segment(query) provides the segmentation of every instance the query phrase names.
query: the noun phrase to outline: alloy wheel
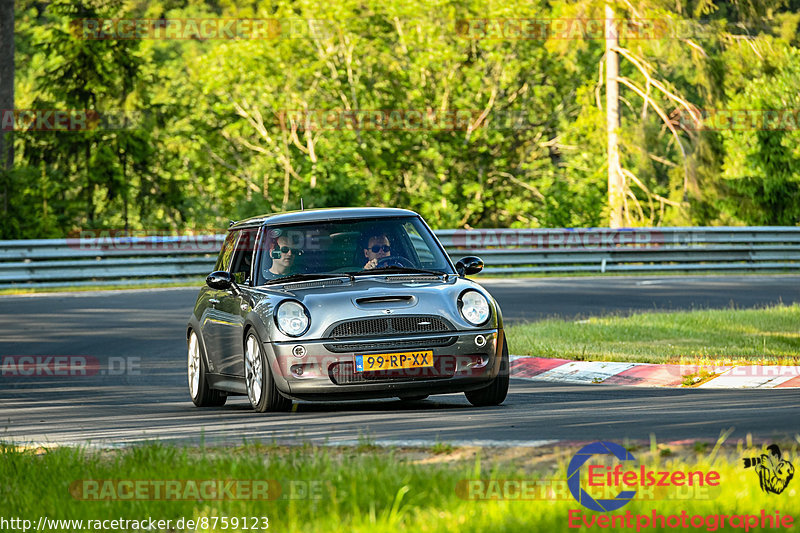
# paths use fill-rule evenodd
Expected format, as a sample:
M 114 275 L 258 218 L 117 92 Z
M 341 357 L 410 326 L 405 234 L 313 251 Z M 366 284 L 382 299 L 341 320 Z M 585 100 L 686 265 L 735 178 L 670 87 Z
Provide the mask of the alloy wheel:
M 260 403 L 263 392 L 263 375 L 261 351 L 255 335 L 250 334 L 247 339 L 246 344 L 245 362 L 246 384 L 248 396 L 252 405 L 255 407 Z

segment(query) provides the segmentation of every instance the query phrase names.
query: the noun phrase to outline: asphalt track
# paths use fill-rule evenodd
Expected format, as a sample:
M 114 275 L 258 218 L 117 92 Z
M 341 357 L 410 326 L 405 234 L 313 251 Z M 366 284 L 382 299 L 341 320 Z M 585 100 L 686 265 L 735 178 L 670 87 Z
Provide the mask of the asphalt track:
M 488 288 L 500 303 L 506 321 L 515 322 L 551 317 L 576 318 L 609 314 L 627 315 L 635 312 L 722 308 L 751 308 L 777 304 L 790 304 L 800 302 L 800 276 L 723 275 L 719 276 L 614 277 L 542 278 L 516 278 L 478 281 Z
M 251 441 L 355 443 L 364 438 L 383 443 L 408 444 L 438 441 L 492 445 L 541 444 L 554 441 L 647 440 L 653 433 L 661 442 L 689 439 L 715 440 L 722 431 L 735 428 L 731 439 L 743 438 L 749 433 L 759 440 L 789 439 L 800 432 L 800 394 L 793 389 L 743 390 L 650 389 L 596 385 L 542 384 L 513 379 L 509 397 L 502 407 L 472 408 L 462 395 L 437 396 L 411 405 L 392 400 L 330 403 L 298 403 L 293 413 L 260 415 L 253 413 L 244 398 L 231 398 L 223 408 L 197 409 L 190 402 L 186 386 L 184 329 L 196 292 L 195 288 L 0 297 L 0 356 L 78 356 L 97 361 L 99 372 L 89 376 L 0 376 L 0 440 L 22 442 L 89 443 L 112 446 L 152 440 L 223 444 Z M 611 313 L 626 314 L 644 310 L 759 306 L 800 301 L 800 276 L 541 278 L 483 281 L 500 302 L 508 322 L 549 316 L 575 317 Z

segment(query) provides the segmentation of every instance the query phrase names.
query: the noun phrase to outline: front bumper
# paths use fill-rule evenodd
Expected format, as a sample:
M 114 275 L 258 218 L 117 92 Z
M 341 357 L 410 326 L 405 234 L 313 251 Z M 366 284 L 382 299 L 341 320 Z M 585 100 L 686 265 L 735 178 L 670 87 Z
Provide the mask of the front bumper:
M 498 374 L 504 339 L 502 328 L 467 331 L 451 331 L 444 333 L 337 341 L 324 340 L 307 342 L 265 342 L 264 348 L 269 357 L 273 376 L 281 393 L 297 399 L 322 400 L 358 399 L 460 392 L 484 387 Z M 383 354 L 416 351 L 429 350 L 433 352 L 433 367 L 428 367 L 378 372 L 356 372 L 355 367 L 355 355 Z M 298 346 L 302 346 L 307 354 L 301 357 L 295 355 L 299 350 Z

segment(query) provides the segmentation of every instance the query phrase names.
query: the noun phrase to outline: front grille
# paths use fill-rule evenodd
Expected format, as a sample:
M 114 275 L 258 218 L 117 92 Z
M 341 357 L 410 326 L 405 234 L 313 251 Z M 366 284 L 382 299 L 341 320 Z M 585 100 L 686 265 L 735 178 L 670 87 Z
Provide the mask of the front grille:
M 392 350 L 408 348 L 424 348 L 448 346 L 454 344 L 458 338 L 454 336 L 448 337 L 435 337 L 411 340 L 399 340 L 376 342 L 361 342 L 341 344 L 323 344 L 328 351 L 335 353 L 356 352 L 378 350 Z
M 366 337 L 415 333 L 433 333 L 444 332 L 453 330 L 452 326 L 442 319 L 436 316 L 422 315 L 402 315 L 404 316 L 385 317 L 347 321 L 334 326 L 328 336 L 335 339 L 361 337 Z
M 455 360 L 454 356 L 440 356 L 434 358 L 434 366 L 430 367 L 370 372 L 355 372 L 354 362 L 341 362 L 330 365 L 329 370 L 329 377 L 334 384 L 339 385 L 379 382 L 390 382 L 447 379 L 454 376 Z

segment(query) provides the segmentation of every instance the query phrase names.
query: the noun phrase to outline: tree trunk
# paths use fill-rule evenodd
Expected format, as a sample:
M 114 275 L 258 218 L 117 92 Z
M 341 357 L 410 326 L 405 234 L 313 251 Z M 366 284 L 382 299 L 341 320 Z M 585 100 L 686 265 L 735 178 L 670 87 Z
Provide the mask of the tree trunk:
M 123 214 L 125 235 L 129 235 L 129 220 L 128 197 L 128 179 L 127 172 L 128 146 L 126 143 L 126 150 L 122 150 L 118 137 L 116 141 L 117 145 L 117 156 L 121 163 L 122 179 L 122 184 L 121 191 L 123 202 Z
M 14 57 L 15 53 L 14 42 L 14 0 L 0 0 L 0 113 L 13 112 L 14 108 L 14 76 L 15 70 Z M 10 170 L 13 166 L 14 157 L 13 132 L 0 130 L 0 172 Z M 5 214 L 8 210 L 8 180 L 3 180 L 2 193 L 2 209 Z
M 608 186 L 609 226 L 614 229 L 623 226 L 623 190 L 624 186 L 619 159 L 618 135 L 619 125 L 619 90 L 617 81 L 619 69 L 618 55 L 614 50 L 618 45 L 618 36 L 614 21 L 614 10 L 607 4 L 605 8 L 606 50 L 606 96 L 608 155 Z
M 93 223 L 94 225 L 95 212 L 93 200 L 94 190 L 94 183 L 91 171 L 91 147 L 88 141 L 87 141 L 84 147 L 86 168 L 86 203 L 88 227 L 94 228 Z

